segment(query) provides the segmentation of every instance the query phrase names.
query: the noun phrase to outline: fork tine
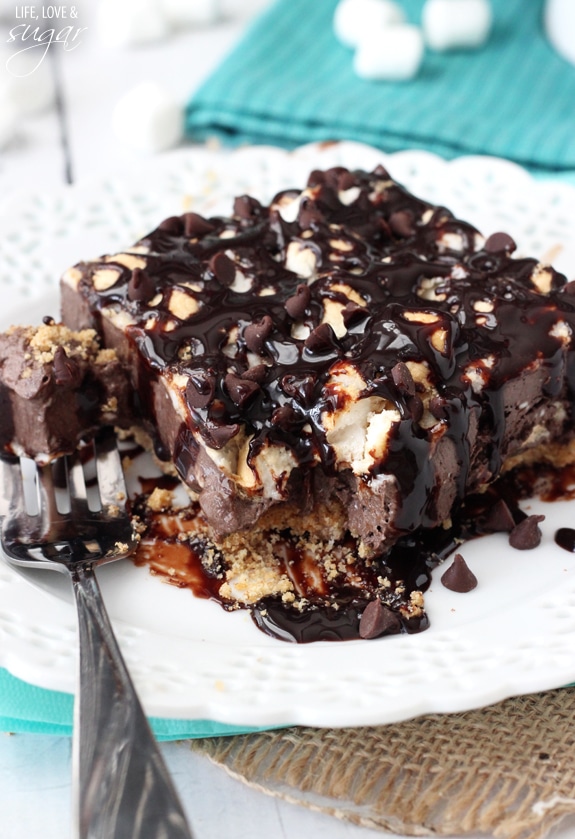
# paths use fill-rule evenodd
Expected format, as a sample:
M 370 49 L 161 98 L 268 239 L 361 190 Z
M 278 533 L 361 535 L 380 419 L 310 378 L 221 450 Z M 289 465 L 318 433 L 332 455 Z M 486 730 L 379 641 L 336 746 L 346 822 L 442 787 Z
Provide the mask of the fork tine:
M 0 507 L 0 515 L 14 517 L 20 519 L 26 514 L 23 485 L 20 463 L 17 458 L 0 457 L 0 475 L 2 483 L 2 499 Z
M 101 505 L 104 510 L 110 507 L 120 508 L 123 512 L 127 498 L 127 493 L 120 454 L 117 447 L 117 441 L 114 434 L 106 432 L 95 440 L 96 464 Z
M 86 485 L 82 462 L 78 453 L 76 452 L 72 455 L 67 455 L 66 460 L 68 487 L 72 516 L 79 518 L 87 517 L 89 514 Z

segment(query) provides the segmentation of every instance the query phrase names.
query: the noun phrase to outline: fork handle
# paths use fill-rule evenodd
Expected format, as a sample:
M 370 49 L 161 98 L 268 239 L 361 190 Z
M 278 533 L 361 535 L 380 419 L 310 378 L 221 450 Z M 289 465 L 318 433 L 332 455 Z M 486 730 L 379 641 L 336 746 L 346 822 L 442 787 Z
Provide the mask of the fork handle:
M 74 826 L 76 839 L 193 839 L 184 814 L 156 741 L 145 716 L 113 632 L 92 565 L 79 565 L 72 569 L 72 581 L 78 612 L 80 649 L 78 682 L 74 718 L 73 767 L 74 789 Z

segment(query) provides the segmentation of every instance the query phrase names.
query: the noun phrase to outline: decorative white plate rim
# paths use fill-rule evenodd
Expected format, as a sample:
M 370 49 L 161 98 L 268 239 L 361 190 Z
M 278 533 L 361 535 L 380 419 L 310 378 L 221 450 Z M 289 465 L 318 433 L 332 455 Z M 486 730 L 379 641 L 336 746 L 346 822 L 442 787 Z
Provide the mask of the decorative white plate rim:
M 575 679 L 575 558 L 553 544 L 554 529 L 570 522 L 575 502 L 535 503 L 530 508 L 547 514 L 542 545 L 532 552 L 512 551 L 501 534 L 466 544 L 464 554 L 480 580 L 477 590 L 463 596 L 446 591 L 435 578 L 426 599 L 432 627 L 422 634 L 359 642 L 288 645 L 258 633 L 246 612 L 227 614 L 219 606 L 163 584 L 129 562 L 101 568 L 100 580 L 121 644 L 148 713 L 156 717 L 211 720 L 243 726 L 294 724 L 336 726 L 385 724 L 425 713 L 463 711 L 515 695 L 557 687 Z M 231 196 L 249 191 L 267 200 L 277 190 L 302 183 L 309 170 L 334 165 L 369 168 L 383 162 L 393 175 L 423 197 L 445 204 L 488 234 L 502 228 L 514 235 L 522 252 L 542 257 L 555 250 L 555 265 L 575 277 L 575 252 L 569 240 L 569 223 L 575 215 L 575 189 L 557 181 L 536 181 L 517 165 L 493 158 L 462 158 L 448 162 L 426 152 L 409 151 L 388 155 L 357 143 L 312 144 L 292 152 L 256 146 L 231 152 L 188 148 L 135 166 L 133 171 L 46 193 L 16 196 L 0 208 L 0 284 L 7 302 L 0 320 L 1 329 L 15 321 L 36 322 L 43 314 L 57 314 L 57 280 L 61 271 L 78 259 L 126 246 L 165 216 L 186 210 L 229 212 Z M 73 692 L 76 656 L 75 615 L 59 576 L 45 572 L 35 587 L 11 569 L 0 564 L 0 664 L 15 675 L 41 687 Z

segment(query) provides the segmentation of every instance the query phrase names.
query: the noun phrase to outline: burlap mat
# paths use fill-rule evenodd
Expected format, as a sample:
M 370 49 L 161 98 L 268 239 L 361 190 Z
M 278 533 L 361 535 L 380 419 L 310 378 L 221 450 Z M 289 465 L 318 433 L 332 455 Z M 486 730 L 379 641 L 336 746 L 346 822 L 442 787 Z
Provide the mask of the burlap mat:
M 232 774 L 264 792 L 370 827 L 409 835 L 486 833 L 507 839 L 536 839 L 544 835 L 566 815 L 575 813 L 575 689 L 564 689 L 507 700 L 489 708 L 458 714 L 425 716 L 402 723 L 379 727 L 318 730 L 300 727 L 249 735 L 195 741 L 190 745 Z

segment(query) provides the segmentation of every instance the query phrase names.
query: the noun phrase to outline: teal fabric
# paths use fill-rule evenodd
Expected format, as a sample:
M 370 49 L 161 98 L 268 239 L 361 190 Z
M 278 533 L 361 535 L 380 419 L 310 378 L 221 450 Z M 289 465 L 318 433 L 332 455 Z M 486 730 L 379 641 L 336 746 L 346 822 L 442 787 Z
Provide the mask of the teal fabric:
M 72 730 L 73 708 L 73 697 L 69 694 L 40 688 L 18 679 L 0 667 L 0 731 L 15 733 L 32 733 L 70 736 Z M 266 730 L 273 726 L 257 728 L 241 726 L 226 725 L 208 720 L 181 720 L 158 718 L 152 718 L 150 722 L 158 740 L 176 740 L 228 735 Z
M 488 154 L 512 159 L 526 166 L 546 170 L 575 169 L 575 67 L 558 57 L 547 43 L 541 28 L 542 0 L 493 0 L 494 30 L 484 49 L 440 54 L 427 51 L 419 77 L 407 82 L 378 82 L 359 80 L 352 71 L 352 52 L 335 40 L 331 22 L 337 0 L 278 0 L 254 24 L 245 37 L 193 97 L 187 108 L 187 132 L 196 141 L 216 136 L 228 144 L 263 143 L 291 147 L 311 141 L 349 139 L 368 143 L 389 152 L 409 148 L 422 148 L 449 157 L 464 154 Z M 420 22 L 423 0 L 401 0 L 412 23 Z

